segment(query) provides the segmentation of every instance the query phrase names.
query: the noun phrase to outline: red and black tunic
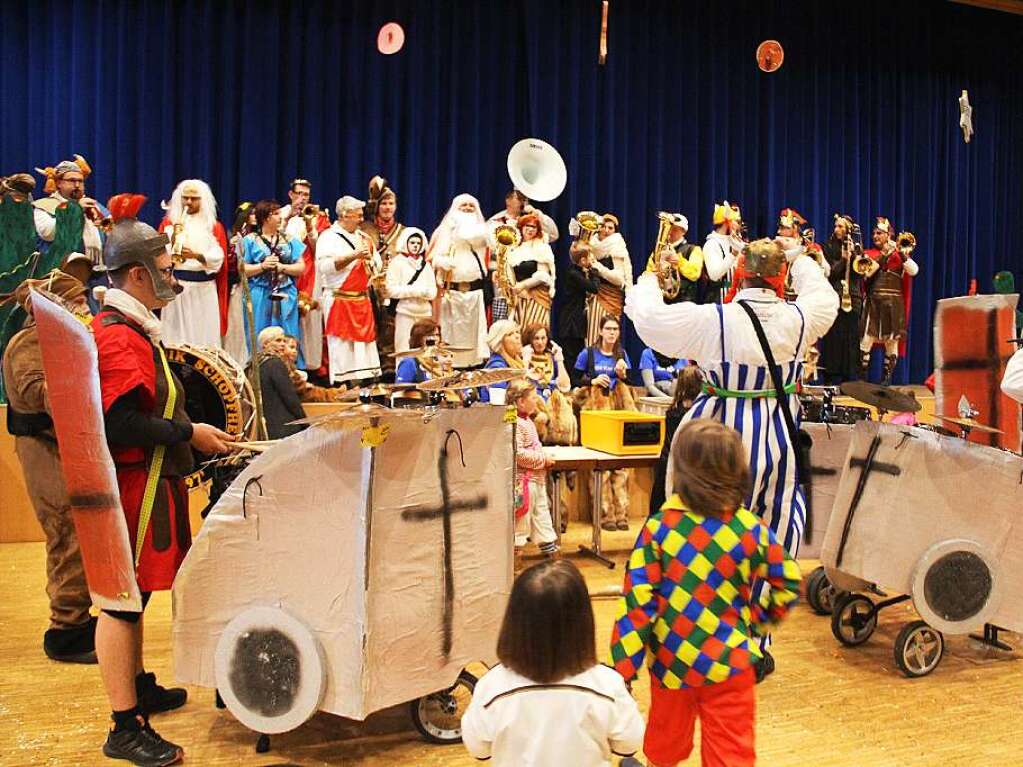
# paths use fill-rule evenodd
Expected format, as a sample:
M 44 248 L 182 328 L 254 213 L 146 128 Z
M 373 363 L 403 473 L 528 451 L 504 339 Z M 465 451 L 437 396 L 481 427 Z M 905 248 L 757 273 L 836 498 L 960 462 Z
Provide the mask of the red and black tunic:
M 97 346 L 101 393 L 107 439 L 116 468 L 120 496 L 133 552 L 135 548 L 144 493 L 154 448 L 164 444 L 165 452 L 153 507 L 136 573 L 140 591 L 168 590 L 191 543 L 187 490 L 183 477 L 191 470 L 193 463 L 189 442 L 192 435 L 192 426 L 184 410 L 185 394 L 180 382 L 172 373 L 170 383 L 165 375 L 159 349 L 136 322 L 116 310 L 103 310 L 92 323 Z M 162 418 L 171 383 L 178 390 L 172 419 Z

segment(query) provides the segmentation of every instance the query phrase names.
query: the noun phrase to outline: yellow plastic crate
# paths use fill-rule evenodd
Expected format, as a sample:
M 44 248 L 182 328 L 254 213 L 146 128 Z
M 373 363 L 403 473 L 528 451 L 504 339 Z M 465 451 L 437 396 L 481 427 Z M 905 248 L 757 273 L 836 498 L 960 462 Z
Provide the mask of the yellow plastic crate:
M 661 416 L 633 411 L 613 410 L 611 411 L 581 411 L 580 416 L 581 444 L 585 447 L 616 455 L 648 455 L 660 452 L 664 441 L 665 429 L 665 418 Z

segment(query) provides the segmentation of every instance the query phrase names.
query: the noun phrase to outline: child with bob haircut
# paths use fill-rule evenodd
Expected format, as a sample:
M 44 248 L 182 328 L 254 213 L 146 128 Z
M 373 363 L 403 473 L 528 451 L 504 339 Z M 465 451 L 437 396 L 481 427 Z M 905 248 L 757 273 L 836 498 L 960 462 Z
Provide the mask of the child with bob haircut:
M 680 428 L 671 456 L 674 474 L 673 495 L 647 520 L 630 557 L 610 650 L 615 667 L 628 683 L 634 679 L 650 651 L 651 702 L 643 748 L 651 767 L 670 767 L 686 759 L 692 751 L 695 720 L 700 717 L 702 765 L 717 767 L 741 767 L 754 764 L 755 665 L 762 657 L 757 635 L 781 619 L 797 598 L 800 570 L 764 523 L 741 505 L 751 486 L 747 457 L 739 433 L 715 420 L 697 418 Z M 751 598 L 755 579 L 768 584 L 757 604 Z
M 494 766 L 536 767 L 551 765 L 578 767 L 604 767 L 612 764 L 613 754 L 627 757 L 639 749 L 643 736 L 643 721 L 637 705 L 618 672 L 596 662 L 594 618 L 586 583 L 577 568 L 566 560 L 546 561 L 528 568 L 516 579 L 505 613 L 497 647 L 499 663 L 477 683 L 472 700 L 462 719 L 462 739 L 471 755 L 480 760 L 493 758 Z

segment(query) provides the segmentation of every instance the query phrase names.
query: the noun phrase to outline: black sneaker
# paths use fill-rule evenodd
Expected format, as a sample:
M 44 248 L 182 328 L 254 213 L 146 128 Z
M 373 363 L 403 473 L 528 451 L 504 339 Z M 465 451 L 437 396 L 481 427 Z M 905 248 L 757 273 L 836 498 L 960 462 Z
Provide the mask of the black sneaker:
M 48 658 L 55 661 L 69 663 L 92 664 L 98 663 L 95 651 L 95 638 L 96 619 L 92 618 L 82 626 L 65 629 L 48 629 L 44 635 L 43 646 L 44 652 Z
M 164 688 L 156 682 L 155 673 L 146 672 L 136 677 L 136 689 L 138 706 L 144 713 L 149 714 L 164 712 L 179 708 L 187 702 L 187 691 L 183 688 Z
M 761 683 L 767 676 L 774 672 L 775 668 L 775 662 L 772 655 L 764 649 L 762 659 L 755 667 L 755 680 L 757 684 Z
M 183 758 L 184 752 L 181 747 L 163 738 L 151 728 L 145 719 L 137 717 L 138 726 L 110 731 L 106 742 L 103 747 L 103 752 L 108 758 L 126 760 L 140 767 L 163 767 L 177 763 Z

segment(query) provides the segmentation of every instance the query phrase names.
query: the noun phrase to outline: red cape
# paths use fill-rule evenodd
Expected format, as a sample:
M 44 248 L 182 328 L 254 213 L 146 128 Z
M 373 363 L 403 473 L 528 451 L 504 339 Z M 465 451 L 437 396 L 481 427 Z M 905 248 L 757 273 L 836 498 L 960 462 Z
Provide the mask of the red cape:
M 315 279 L 315 249 L 316 241 L 308 237 L 304 241 L 306 247 L 303 253 L 304 271 L 295 281 L 297 290 L 313 298 Z M 316 224 L 317 233 L 321 233 L 330 227 L 330 222 L 326 214 L 321 213 Z
M 214 223 L 213 234 L 224 254 L 224 263 L 216 274 L 215 279 L 217 287 L 220 321 L 220 336 L 225 336 L 227 332 L 229 295 L 228 294 L 228 265 L 227 261 L 230 255 L 225 229 L 219 221 Z M 165 217 L 158 226 L 158 231 L 162 232 L 171 226 L 169 219 Z
M 906 357 L 910 311 L 912 295 L 912 277 L 903 270 L 902 279 L 902 290 L 904 305 L 904 311 L 905 323 L 907 335 L 902 338 L 899 343 L 899 357 Z M 864 254 L 873 260 L 880 263 L 881 254 L 879 250 L 875 249 L 864 250 Z M 883 342 L 879 341 L 873 346 L 878 347 L 884 347 Z

